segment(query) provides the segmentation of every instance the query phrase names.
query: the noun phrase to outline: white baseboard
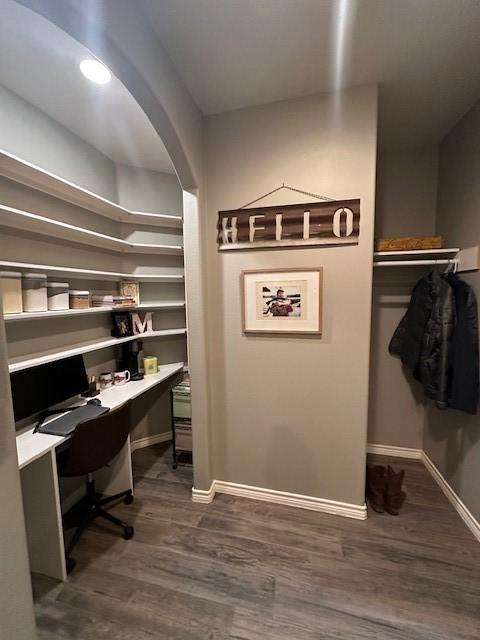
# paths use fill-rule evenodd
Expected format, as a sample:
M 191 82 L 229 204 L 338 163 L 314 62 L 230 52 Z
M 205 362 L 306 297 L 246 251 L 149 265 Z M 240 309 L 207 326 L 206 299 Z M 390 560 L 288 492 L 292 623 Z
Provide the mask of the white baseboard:
M 422 459 L 425 466 L 439 486 L 442 491 L 470 530 L 476 539 L 480 542 L 480 522 L 475 518 L 438 469 L 426 453 L 422 451 Z
M 367 444 L 367 453 L 373 454 L 412 459 L 422 460 L 423 451 L 421 449 L 417 449 L 394 446 L 378 444 Z
M 194 502 L 208 504 L 212 502 L 215 496 L 215 481 L 212 481 L 210 488 L 207 490 L 203 490 L 192 488 L 192 501 Z
M 139 449 L 161 443 L 170 441 L 172 439 L 172 435 L 170 431 L 163 433 L 145 437 L 131 442 L 131 451 L 133 452 Z
M 192 500 L 196 502 L 209 503 L 214 499 L 216 493 L 221 493 L 278 504 L 346 517 L 363 520 L 367 519 L 367 512 L 366 505 L 357 505 L 329 500 L 321 498 L 263 488 L 228 482 L 214 480 L 209 490 L 202 490 L 192 489 Z

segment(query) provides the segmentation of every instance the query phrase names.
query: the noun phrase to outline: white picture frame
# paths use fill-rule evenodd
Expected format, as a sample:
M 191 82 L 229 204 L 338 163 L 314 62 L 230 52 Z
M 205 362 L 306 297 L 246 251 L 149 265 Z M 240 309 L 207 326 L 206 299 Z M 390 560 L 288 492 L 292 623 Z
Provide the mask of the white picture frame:
M 316 268 L 304 268 L 245 270 L 241 272 L 242 329 L 245 334 L 261 333 L 278 334 L 304 334 L 322 335 L 323 267 Z

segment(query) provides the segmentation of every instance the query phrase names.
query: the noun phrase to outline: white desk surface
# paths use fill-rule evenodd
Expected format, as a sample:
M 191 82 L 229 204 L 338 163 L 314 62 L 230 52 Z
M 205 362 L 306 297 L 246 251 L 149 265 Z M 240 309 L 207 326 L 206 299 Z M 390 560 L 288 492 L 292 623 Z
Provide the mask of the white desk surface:
M 97 398 L 101 400 L 102 405 L 113 409 L 121 405 L 128 400 L 135 398 L 174 375 L 183 371 L 184 362 L 161 365 L 160 370 L 157 374 L 148 375 L 142 380 L 129 382 L 124 385 L 113 387 L 100 392 Z M 64 437 L 38 433 L 33 433 L 34 424 L 25 430 L 16 437 L 18 463 L 20 469 L 38 458 L 68 439 Z M 81 404 L 85 403 L 87 399 L 83 399 Z M 61 416 L 55 416 L 53 420 Z

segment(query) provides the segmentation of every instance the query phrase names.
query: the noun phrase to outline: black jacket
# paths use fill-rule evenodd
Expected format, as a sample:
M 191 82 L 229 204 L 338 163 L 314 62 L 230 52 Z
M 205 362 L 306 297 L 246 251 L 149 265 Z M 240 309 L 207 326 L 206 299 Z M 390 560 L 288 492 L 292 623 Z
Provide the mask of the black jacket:
M 419 363 L 414 375 L 424 386 L 425 395 L 436 402 L 437 407 L 443 409 L 448 408 L 451 383 L 451 372 L 452 342 L 456 318 L 456 311 L 452 287 L 448 283 L 438 272 L 432 272 L 429 277 L 431 283 L 432 305 L 432 311 L 425 329 Z
M 474 291 L 469 285 L 456 276 L 450 275 L 448 281 L 453 290 L 457 316 L 455 329 L 452 342 L 451 368 L 452 372 L 449 404 L 451 408 L 460 410 L 476 415 L 479 399 L 479 349 L 477 303 Z
M 448 404 L 451 378 L 451 357 L 452 339 L 455 320 L 455 307 L 452 287 L 435 271 L 418 282 L 413 291 L 409 306 L 390 342 L 389 352 L 401 358 L 402 362 L 424 386 L 425 394 L 436 402 L 439 408 L 446 408 Z
M 431 314 L 432 304 L 432 299 L 431 284 L 428 278 L 423 278 L 418 281 L 413 290 L 411 298 L 407 311 L 400 322 L 390 342 L 389 347 L 390 353 L 399 357 L 404 365 L 413 373 L 416 369 L 419 361 L 422 345 L 423 337 L 428 320 Z

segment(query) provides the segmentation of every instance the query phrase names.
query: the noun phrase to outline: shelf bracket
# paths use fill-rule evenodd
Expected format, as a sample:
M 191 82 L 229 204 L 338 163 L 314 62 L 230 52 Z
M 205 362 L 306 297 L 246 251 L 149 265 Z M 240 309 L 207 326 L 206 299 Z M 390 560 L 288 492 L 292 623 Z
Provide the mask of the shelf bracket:
M 463 249 L 459 251 L 456 257 L 457 263 L 457 272 L 463 272 L 479 270 L 480 266 L 480 246 L 475 246 L 469 248 Z

